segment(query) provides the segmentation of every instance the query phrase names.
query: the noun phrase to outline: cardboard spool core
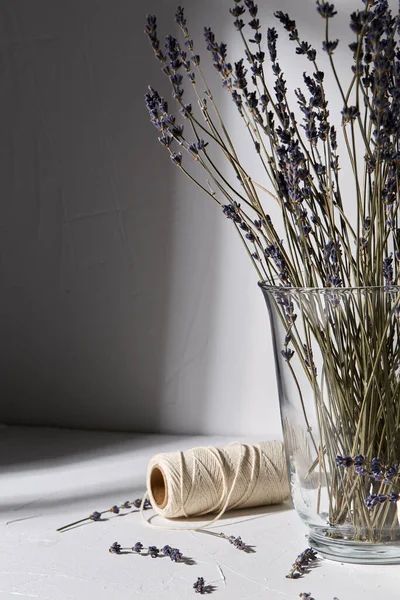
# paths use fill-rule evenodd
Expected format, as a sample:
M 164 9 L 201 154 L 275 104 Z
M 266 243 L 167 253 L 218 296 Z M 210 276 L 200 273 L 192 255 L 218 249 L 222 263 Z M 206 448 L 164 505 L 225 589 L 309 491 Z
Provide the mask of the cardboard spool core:
M 150 486 L 152 495 L 155 502 L 158 508 L 163 509 L 166 507 L 168 500 L 168 490 L 166 478 L 161 466 L 155 465 L 152 470 L 150 478 Z

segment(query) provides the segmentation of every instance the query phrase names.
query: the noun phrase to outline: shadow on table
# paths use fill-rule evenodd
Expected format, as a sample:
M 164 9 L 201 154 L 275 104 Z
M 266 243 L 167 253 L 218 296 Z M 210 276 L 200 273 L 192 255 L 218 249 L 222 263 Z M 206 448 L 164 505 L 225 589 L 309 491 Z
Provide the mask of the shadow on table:
M 146 463 L 158 451 L 169 452 L 207 443 L 206 438 L 199 436 L 146 435 L 61 429 L 40 427 L 12 427 L 0 428 L 0 471 L 4 473 L 17 474 L 21 473 L 21 477 L 27 477 L 27 486 L 29 486 L 31 471 L 36 473 L 49 469 L 71 467 L 75 464 L 80 468 L 86 468 L 84 464 L 95 460 L 101 468 L 102 461 L 114 457 L 132 457 L 132 463 L 140 464 L 140 469 L 134 469 L 125 480 L 122 476 L 116 481 L 108 481 L 105 474 L 86 487 L 81 485 L 73 486 L 62 494 L 58 493 L 54 496 L 51 492 L 40 498 L 40 491 L 33 502 L 28 496 L 26 504 L 19 504 L 19 509 L 32 504 L 37 512 L 70 506 L 84 502 L 88 507 L 88 515 L 94 510 L 102 511 L 108 509 L 111 495 L 114 503 L 121 503 L 127 500 L 131 501 L 143 495 L 146 486 L 145 479 Z M 278 505 L 231 511 L 222 516 L 221 521 L 228 519 L 249 520 L 291 509 L 291 502 L 287 501 Z M 174 523 L 183 527 L 200 525 L 213 519 L 215 515 L 209 515 L 200 518 L 184 519 L 175 519 Z M 15 510 L 15 498 L 0 500 L 0 510 Z M 108 518 L 122 518 L 133 511 L 126 511 Z
M 61 464 L 119 454 L 129 451 L 148 448 L 167 441 L 169 447 L 167 451 L 176 449 L 177 445 L 182 443 L 183 436 L 144 435 L 128 433 L 93 431 L 40 427 L 27 427 L 12 426 L 0 428 L 0 470 L 9 467 L 13 469 L 24 468 L 30 463 L 34 463 L 35 469 L 48 466 L 49 462 Z

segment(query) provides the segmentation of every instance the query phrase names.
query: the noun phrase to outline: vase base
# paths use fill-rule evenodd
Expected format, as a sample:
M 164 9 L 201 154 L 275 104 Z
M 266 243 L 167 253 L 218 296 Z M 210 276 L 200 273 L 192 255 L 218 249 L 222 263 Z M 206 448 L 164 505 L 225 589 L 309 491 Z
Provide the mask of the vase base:
M 330 538 L 326 534 L 327 530 L 321 528 L 321 531 L 315 529 L 311 529 L 309 535 L 309 545 L 325 559 L 331 560 L 344 563 L 363 564 L 400 564 L 400 542 L 374 543 L 350 540 Z

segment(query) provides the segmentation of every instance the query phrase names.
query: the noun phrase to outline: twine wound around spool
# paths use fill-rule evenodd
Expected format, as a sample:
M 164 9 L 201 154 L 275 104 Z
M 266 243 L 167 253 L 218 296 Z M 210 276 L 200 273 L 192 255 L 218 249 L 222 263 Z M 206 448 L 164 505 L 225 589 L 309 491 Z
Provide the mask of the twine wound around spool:
M 147 492 L 155 512 L 165 518 L 192 517 L 213 513 L 218 514 L 207 526 L 219 519 L 226 510 L 282 503 L 290 495 L 283 445 L 279 440 L 272 442 L 262 442 L 253 446 L 234 442 L 225 448 L 205 447 L 194 448 L 185 452 L 174 452 L 155 455 L 149 462 L 147 473 Z

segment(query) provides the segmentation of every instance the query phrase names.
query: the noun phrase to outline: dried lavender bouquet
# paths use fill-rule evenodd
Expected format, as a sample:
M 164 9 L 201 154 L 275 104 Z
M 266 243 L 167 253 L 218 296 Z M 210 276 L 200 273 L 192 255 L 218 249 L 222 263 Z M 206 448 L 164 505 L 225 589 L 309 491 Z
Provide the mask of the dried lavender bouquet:
M 319 66 L 319 52 L 302 38 L 295 21 L 281 11 L 276 12 L 277 26 L 285 30 L 304 69 L 303 87 L 295 90 L 296 106 L 291 105 L 285 76 L 278 59 L 276 27 L 263 28 L 258 17 L 258 7 L 253 0 L 236 0 L 230 9 L 233 25 L 243 44 L 244 57 L 233 63 L 229 62 L 227 45 L 217 40 L 211 28 L 204 27 L 206 49 L 243 122 L 244 131 L 254 145 L 254 157 L 264 169 L 262 183 L 254 179 L 245 166 L 202 72 L 200 56 L 190 35 L 183 8 L 178 7 L 175 18 L 181 33 L 181 41 L 168 34 L 163 45 L 158 38 L 156 16 L 147 16 L 146 32 L 156 57 L 170 83 L 180 117 L 170 111 L 167 101 L 151 87 L 145 97 L 151 120 L 173 163 L 218 205 L 237 230 L 263 288 L 268 289 L 283 329 L 280 354 L 297 387 L 310 450 L 309 461 L 303 480 L 317 476 L 319 489 L 318 512 L 322 487 L 327 489 L 329 507 L 325 516 L 330 526 L 352 525 L 355 539 L 374 541 L 400 539 L 394 505 L 383 501 L 384 496 L 396 502 L 396 479 L 376 478 L 373 472 L 359 472 L 365 463 L 377 458 L 384 469 L 396 469 L 400 453 L 400 349 L 398 338 L 400 311 L 399 276 L 400 252 L 399 204 L 400 132 L 400 16 L 394 15 L 386 0 L 360 0 L 360 9 L 350 15 L 350 27 L 355 39 L 349 46 L 350 84 L 344 88 L 338 76 L 334 56 L 340 40 L 330 38 L 330 24 L 337 13 L 333 4 L 318 0 L 315 7 L 322 19 L 322 54 L 329 63 L 342 103 L 340 136 L 331 121 L 324 73 Z M 350 217 L 344 199 L 349 196 L 340 171 L 344 164 L 350 169 L 357 212 L 355 220 Z M 314 424 L 302 399 L 302 378 L 312 390 L 317 418 Z M 236 183 L 231 182 L 214 157 L 218 151 L 230 167 Z M 280 218 L 275 224 L 267 211 L 273 202 L 280 208 Z M 185 92 L 190 85 L 197 103 L 186 103 Z M 307 289 L 316 291 L 304 302 L 296 291 Z M 371 512 L 371 494 L 380 505 Z M 199 168 L 194 176 L 190 163 L 194 160 Z M 364 290 L 377 290 L 372 296 Z

